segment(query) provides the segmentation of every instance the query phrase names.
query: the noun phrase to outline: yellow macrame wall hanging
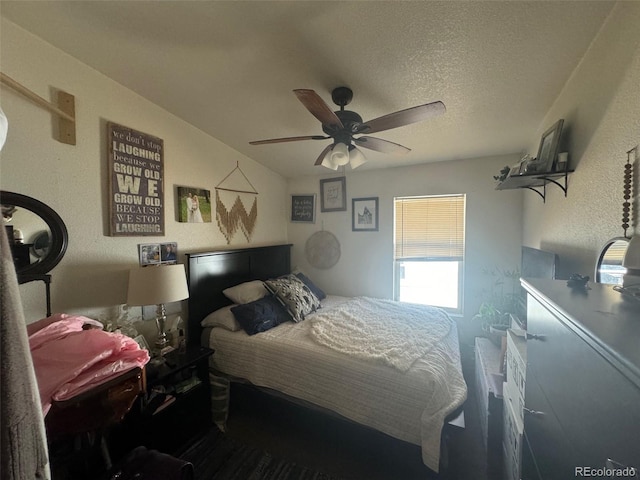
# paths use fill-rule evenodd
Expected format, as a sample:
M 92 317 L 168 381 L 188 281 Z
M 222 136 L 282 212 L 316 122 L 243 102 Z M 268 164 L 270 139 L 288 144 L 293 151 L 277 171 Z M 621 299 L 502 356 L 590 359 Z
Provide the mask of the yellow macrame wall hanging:
M 242 231 L 248 243 L 254 230 L 257 218 L 257 197 L 258 193 L 238 165 L 215 187 L 216 195 L 216 218 L 218 226 L 229 244 L 232 238 L 239 228 Z M 242 188 L 233 186 L 238 184 L 238 180 L 246 184 L 248 184 L 249 188 Z M 252 198 L 251 208 L 248 212 L 244 202 L 251 202 Z

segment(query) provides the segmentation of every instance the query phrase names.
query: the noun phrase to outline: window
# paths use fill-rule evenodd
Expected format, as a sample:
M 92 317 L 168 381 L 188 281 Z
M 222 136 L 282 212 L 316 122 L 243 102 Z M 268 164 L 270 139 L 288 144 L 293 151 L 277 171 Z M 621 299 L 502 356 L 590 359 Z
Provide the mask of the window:
M 444 196 L 400 197 L 394 199 L 395 234 L 394 241 L 394 298 L 399 301 L 425 304 L 441 307 L 451 312 L 462 313 L 462 294 L 464 255 L 464 227 L 465 195 L 446 195 Z

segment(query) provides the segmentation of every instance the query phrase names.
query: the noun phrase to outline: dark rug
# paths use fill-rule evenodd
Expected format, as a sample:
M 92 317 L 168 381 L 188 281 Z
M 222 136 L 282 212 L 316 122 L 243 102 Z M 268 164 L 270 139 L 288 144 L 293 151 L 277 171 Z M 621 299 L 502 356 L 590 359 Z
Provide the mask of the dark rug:
M 238 479 L 247 480 L 341 480 L 341 478 L 274 457 L 268 452 L 243 444 L 225 435 L 214 427 L 211 431 L 180 456 L 181 459 L 191 462 L 194 466 L 196 480 L 234 480 Z

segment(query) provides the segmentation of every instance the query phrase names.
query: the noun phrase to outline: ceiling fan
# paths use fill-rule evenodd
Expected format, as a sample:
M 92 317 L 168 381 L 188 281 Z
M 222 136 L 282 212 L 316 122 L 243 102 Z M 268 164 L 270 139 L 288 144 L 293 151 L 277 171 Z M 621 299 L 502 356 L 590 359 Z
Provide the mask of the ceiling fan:
M 438 101 L 402 110 L 364 122 L 361 116 L 355 112 L 343 109 L 352 101 L 353 91 L 347 87 L 337 87 L 332 92 L 332 101 L 341 108 L 334 112 L 313 89 L 297 89 L 293 91 L 306 109 L 322 123 L 322 129 L 327 136 L 317 135 L 290 137 L 253 141 L 248 142 L 252 145 L 257 145 L 305 140 L 323 140 L 331 138 L 333 142 L 324 149 L 316 160 L 315 165 L 321 165 L 334 170 L 349 163 L 353 169 L 368 161 L 356 146 L 388 154 L 406 154 L 411 150 L 399 144 L 367 135 L 403 126 L 443 114 L 446 110 L 444 103 Z

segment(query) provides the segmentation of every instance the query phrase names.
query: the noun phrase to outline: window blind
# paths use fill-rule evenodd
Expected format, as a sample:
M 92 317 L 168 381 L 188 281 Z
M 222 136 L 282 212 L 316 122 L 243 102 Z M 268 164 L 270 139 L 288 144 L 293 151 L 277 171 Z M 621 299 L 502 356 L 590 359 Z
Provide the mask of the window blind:
M 394 199 L 395 221 L 395 260 L 407 260 L 412 259 L 462 261 L 464 254 L 464 225 L 465 195 L 448 195 L 446 196 L 411 197 L 403 197 Z

